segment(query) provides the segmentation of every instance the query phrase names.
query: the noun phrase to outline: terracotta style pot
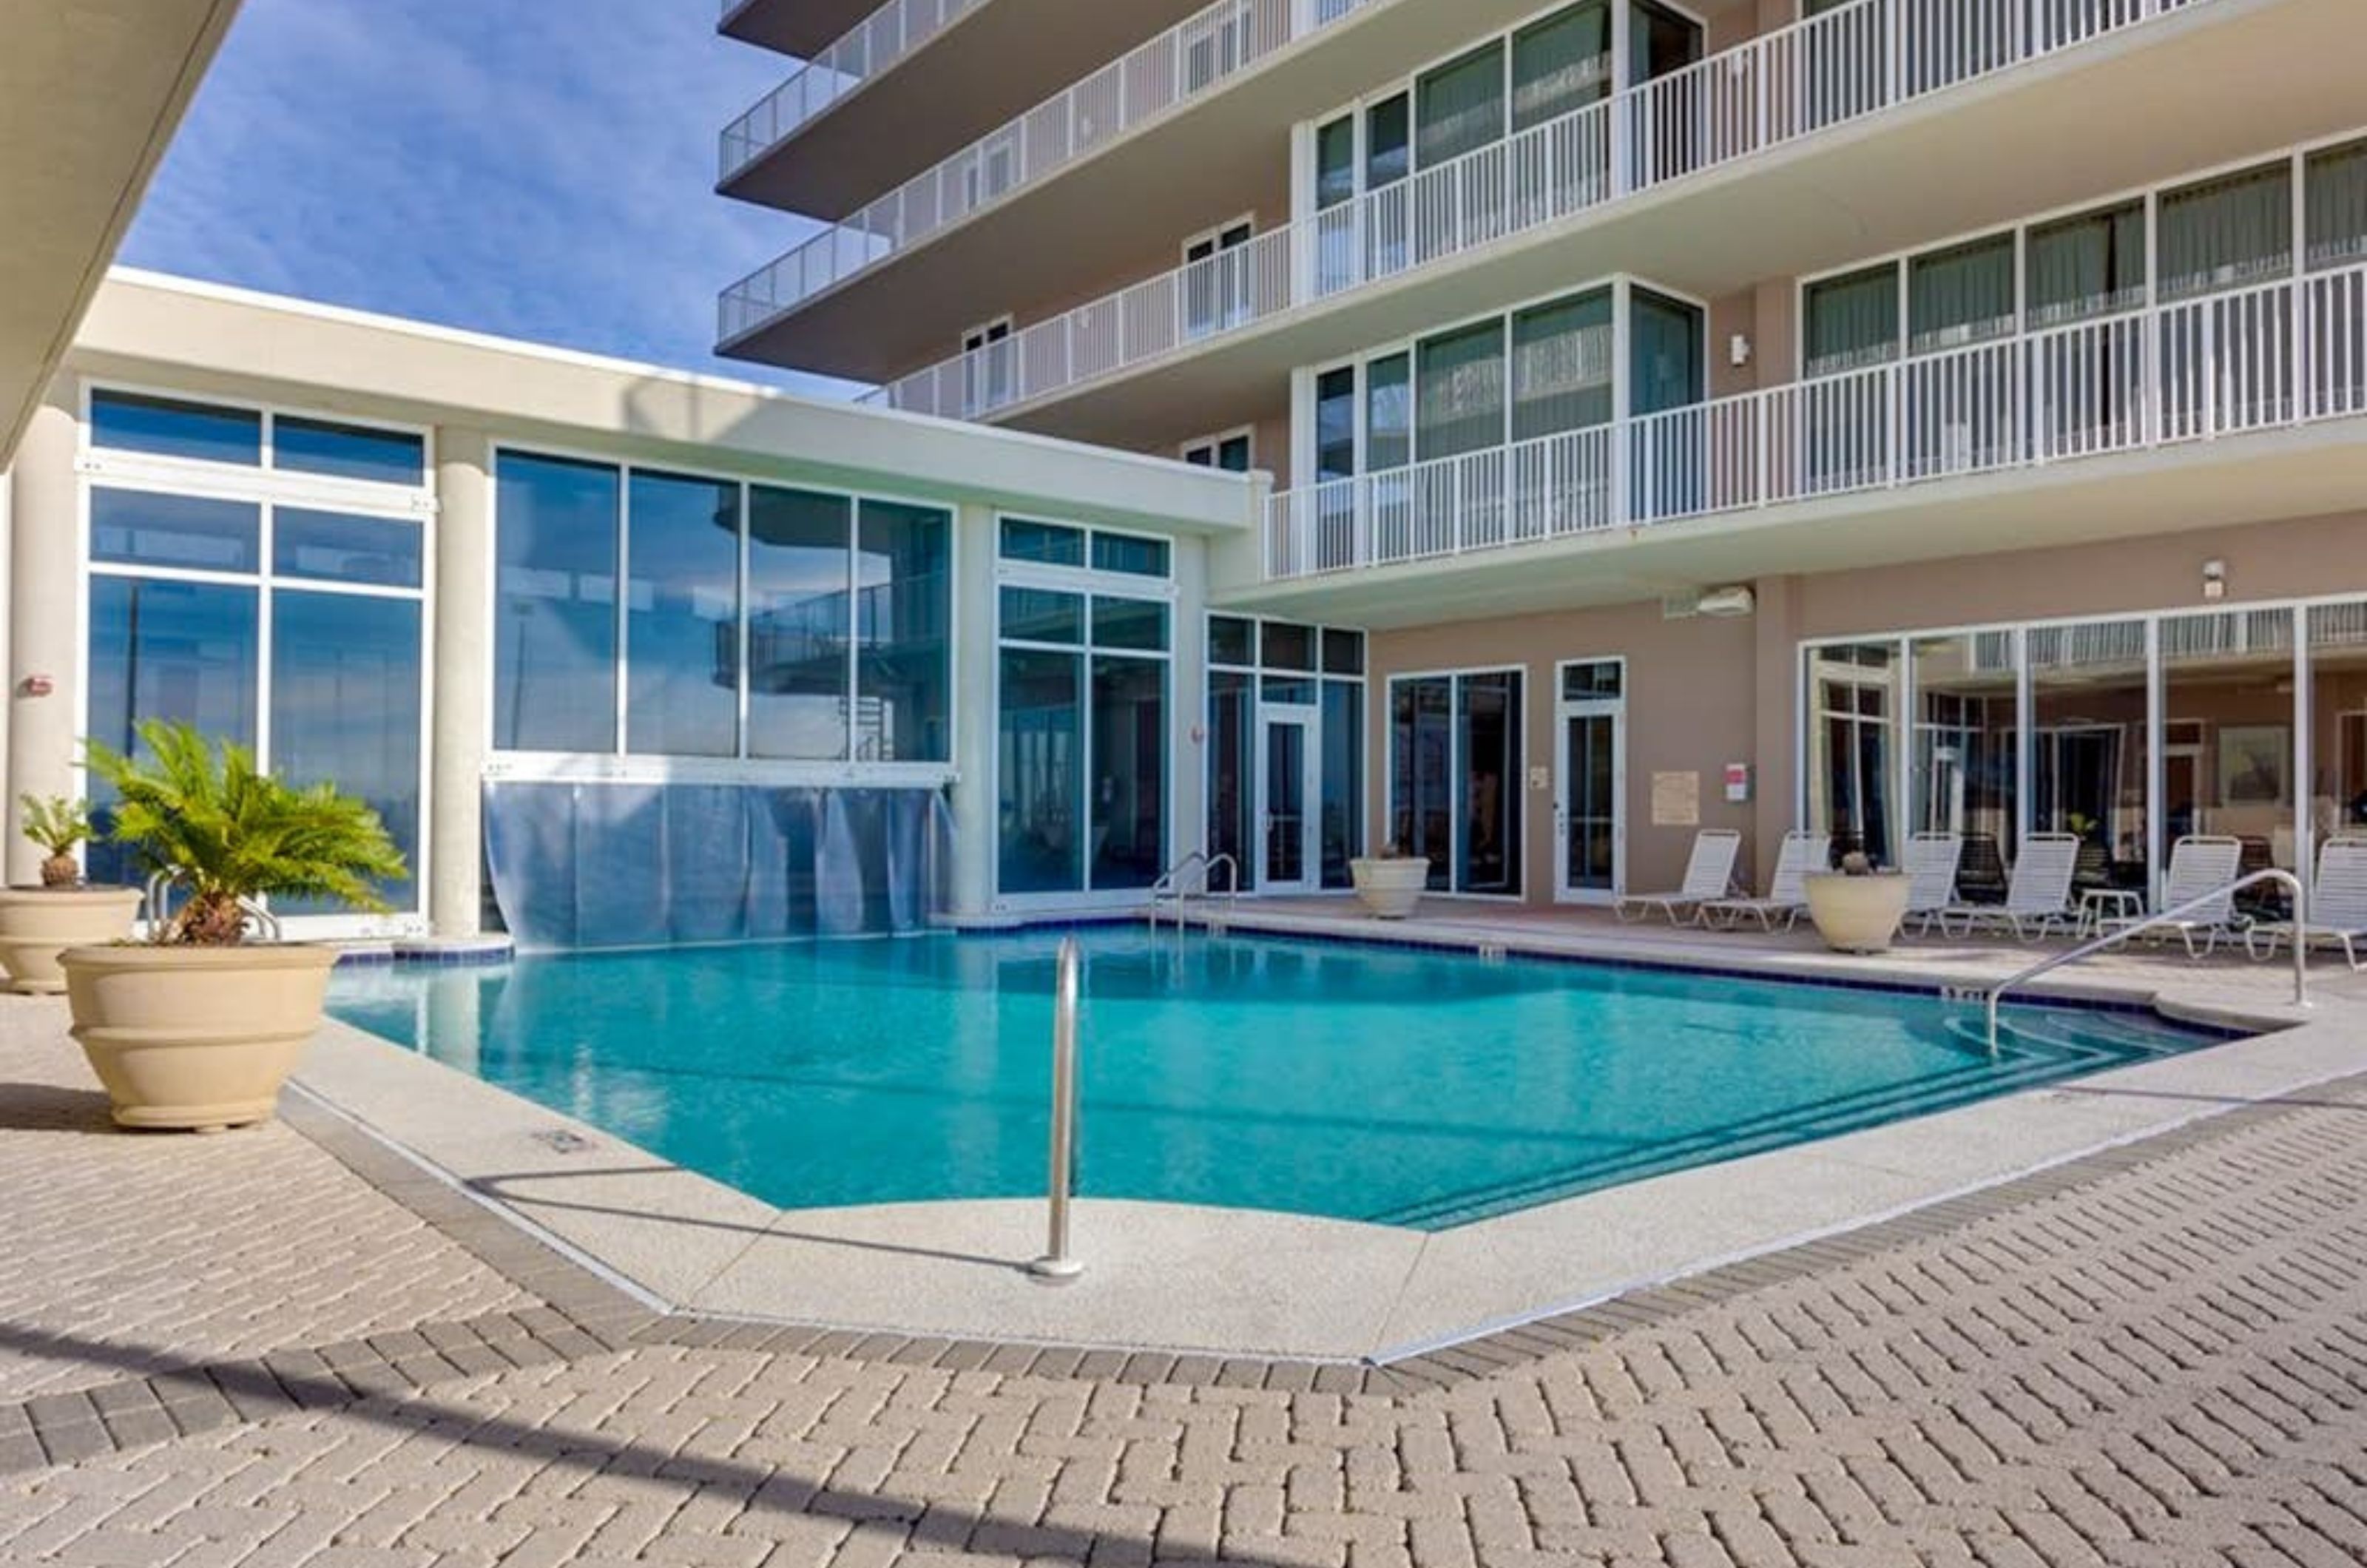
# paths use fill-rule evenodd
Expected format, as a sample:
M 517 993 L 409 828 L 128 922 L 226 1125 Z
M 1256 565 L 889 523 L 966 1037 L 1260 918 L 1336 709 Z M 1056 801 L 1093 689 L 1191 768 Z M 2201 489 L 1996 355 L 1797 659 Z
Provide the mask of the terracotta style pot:
M 326 987 L 337 951 L 325 945 L 276 943 L 219 948 L 131 944 L 69 949 L 62 956 L 75 1037 L 111 1099 L 115 1122 L 126 1127 L 214 1130 L 267 1120 L 275 1114 L 280 1087 L 323 1020 Z
M 1853 876 L 1840 872 L 1806 874 L 1804 883 L 1810 917 L 1829 946 L 1837 951 L 1854 953 L 1876 953 L 1888 951 L 1903 919 L 1911 886 L 1910 879 L 1902 873 L 1880 873 Z
M 1432 864 L 1426 856 L 1395 858 L 1358 858 L 1351 861 L 1353 884 L 1361 901 L 1374 917 L 1381 919 L 1405 919 L 1411 914 L 1427 888 Z
M 13 989 L 24 993 L 55 993 L 65 989 L 65 978 L 58 962 L 61 952 L 70 947 L 122 941 L 130 937 L 142 898 L 139 889 L 115 886 L 19 887 L 0 890 L 0 967 L 5 967 Z

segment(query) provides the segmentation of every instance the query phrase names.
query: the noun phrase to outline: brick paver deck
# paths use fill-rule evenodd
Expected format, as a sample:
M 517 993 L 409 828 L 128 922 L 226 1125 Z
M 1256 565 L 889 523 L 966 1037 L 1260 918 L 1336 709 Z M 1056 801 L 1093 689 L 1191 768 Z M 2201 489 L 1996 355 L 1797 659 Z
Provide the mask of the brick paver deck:
M 0 1400 L 0 1562 L 28 1564 L 830 1564 L 1199 1561 L 1334 1565 L 1615 1563 L 1700 1565 L 2354 1564 L 2367 1558 L 2367 1079 L 2228 1114 L 1979 1196 L 1385 1370 L 926 1342 L 651 1317 L 454 1220 L 455 1234 L 561 1305 L 492 1312 L 497 1293 L 373 1185 L 393 1170 L 304 1117 L 368 1180 L 283 1130 L 179 1142 L 64 1134 L 35 1123 L 89 1111 L 63 1090 L 30 1117 L 17 1089 L 0 1090 L 0 1188 L 9 1218 L 4 1332 L 43 1341 Z M 209 1217 L 265 1213 L 286 1222 L 245 1283 L 203 1262 Z M 401 1327 L 253 1360 L 245 1322 L 345 1335 L 355 1295 Z M 116 1196 L 139 1181 L 184 1197 L 161 1230 Z M 84 1256 L 93 1240 L 142 1243 L 143 1262 L 109 1272 Z M 6 1403 L 68 1376 L 88 1393 Z M 441 1227 L 453 1211 L 402 1189 Z

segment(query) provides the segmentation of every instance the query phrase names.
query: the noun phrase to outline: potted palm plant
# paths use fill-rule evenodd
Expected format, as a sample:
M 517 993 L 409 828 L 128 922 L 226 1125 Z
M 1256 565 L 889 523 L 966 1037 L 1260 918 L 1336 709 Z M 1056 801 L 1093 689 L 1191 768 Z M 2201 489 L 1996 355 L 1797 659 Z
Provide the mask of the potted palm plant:
M 109 1094 L 119 1125 L 212 1130 L 269 1119 L 285 1077 L 321 1022 L 334 947 L 249 939 L 265 898 L 327 897 L 363 910 L 383 910 L 375 882 L 404 874 L 404 862 L 372 808 L 327 783 L 300 788 L 258 769 L 246 749 L 210 742 L 188 725 L 148 721 L 140 727 L 143 761 L 91 745 L 87 766 L 119 796 L 109 833 L 186 896 L 176 910 L 153 919 L 143 942 L 72 948 L 62 955 L 75 1036 Z
M 70 946 L 119 940 L 130 934 L 140 897 L 137 889 L 87 886 L 74 851 L 91 836 L 91 825 L 85 802 L 62 797 L 25 795 L 20 800 L 23 836 L 45 852 L 40 885 L 0 889 L 0 961 L 15 991 L 56 992 L 65 988 L 58 954 Z
M 1428 856 L 1407 854 L 1392 840 L 1376 855 L 1356 858 L 1351 861 L 1352 884 L 1361 902 L 1376 919 L 1405 919 L 1411 915 L 1427 887 L 1432 868 Z

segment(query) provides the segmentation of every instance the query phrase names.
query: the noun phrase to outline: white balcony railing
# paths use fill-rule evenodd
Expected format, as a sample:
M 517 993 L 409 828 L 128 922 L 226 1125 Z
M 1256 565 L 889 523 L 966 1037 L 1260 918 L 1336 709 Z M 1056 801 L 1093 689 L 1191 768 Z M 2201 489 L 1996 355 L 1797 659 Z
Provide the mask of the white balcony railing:
M 1255 65 L 1296 39 L 1330 25 L 1377 0 L 1220 0 L 986 136 L 727 289 L 719 301 L 719 333 L 727 342 L 886 256 L 910 246 Z
M 719 134 L 719 179 L 728 180 L 832 104 L 900 61 L 986 0 L 889 0 L 810 60 Z M 723 0 L 727 15 L 741 0 Z
M 2234 435 L 2367 412 L 2367 266 L 2357 266 L 2066 326 L 1274 495 L 1266 522 L 1265 573 L 1286 579 L 1500 549 L 1537 541 Z
M 2208 0 L 2049 0 L 2033 18 L 2024 0 L 1863 0 L 1803 21 L 1258 237 L 1255 258 L 1219 257 L 1188 265 L 1027 328 L 1014 337 L 913 374 L 869 394 L 866 400 L 952 418 L 983 418 L 1003 406 L 1043 397 L 1199 340 L 1547 226 L 1604 204 L 1870 115 L 1892 106 Z M 725 296 L 724 324 L 762 320 Z M 1225 301 L 1217 312 L 1190 310 L 1213 292 Z

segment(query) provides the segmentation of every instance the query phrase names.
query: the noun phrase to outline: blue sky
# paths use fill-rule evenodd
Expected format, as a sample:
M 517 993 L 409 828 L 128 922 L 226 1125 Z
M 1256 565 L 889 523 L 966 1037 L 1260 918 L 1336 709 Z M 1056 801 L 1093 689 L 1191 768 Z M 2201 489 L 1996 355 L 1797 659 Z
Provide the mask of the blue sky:
M 717 36 L 714 0 L 247 0 L 151 188 L 119 259 L 131 265 L 657 363 L 831 390 L 830 383 L 717 360 L 711 355 L 715 294 L 810 231 L 800 220 L 713 195 L 717 131 L 795 68 L 785 59 Z

